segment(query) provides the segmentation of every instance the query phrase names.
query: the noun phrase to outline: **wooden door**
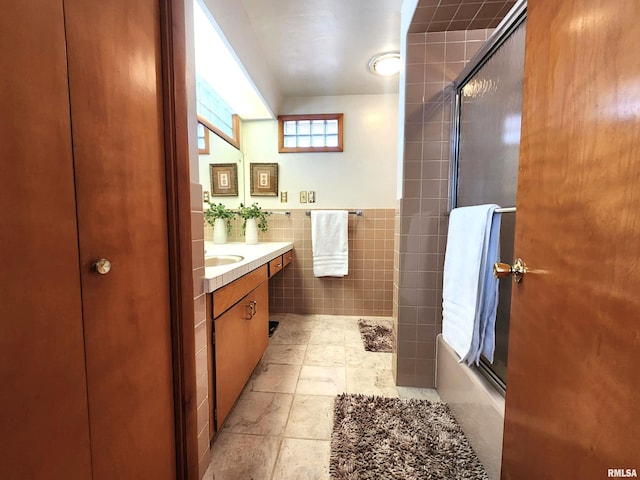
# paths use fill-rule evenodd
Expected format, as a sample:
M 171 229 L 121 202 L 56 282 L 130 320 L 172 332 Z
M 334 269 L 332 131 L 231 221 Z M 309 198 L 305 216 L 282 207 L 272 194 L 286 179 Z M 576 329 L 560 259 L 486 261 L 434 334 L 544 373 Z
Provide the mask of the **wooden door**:
M 94 479 L 173 479 L 176 475 L 175 437 L 170 313 L 167 214 L 163 118 L 159 0 L 111 0 L 107 2 L 88 2 L 84 0 L 65 0 L 65 7 L 70 91 L 84 316 L 87 374 Z M 101 257 L 111 260 L 112 270 L 105 276 L 92 272 L 91 265 Z
M 35 0 L 5 4 L 0 19 L 0 86 L 1 129 L 0 196 L 0 261 L 0 478 L 58 479 L 165 478 L 197 474 L 193 365 L 193 328 L 180 322 L 193 293 L 176 276 L 191 279 L 191 271 L 176 257 L 191 240 L 173 232 L 172 269 L 175 345 L 186 357 L 176 360 L 178 402 L 174 402 L 172 327 L 169 306 L 169 260 L 167 215 L 173 224 L 184 224 L 184 173 L 187 167 L 176 165 L 176 157 L 184 155 L 184 124 L 176 125 L 177 108 L 183 108 L 181 66 L 184 31 L 183 4 L 150 0 L 96 2 Z M 103 256 L 114 262 L 112 272 L 102 277 L 90 269 L 93 262 Z M 165 181 L 165 167 L 181 177 Z M 165 131 L 171 151 L 165 164 Z M 179 439 L 180 459 L 176 458 L 175 438 Z M 166 48 L 160 49 L 161 27 Z M 161 52 L 168 59 L 161 70 Z M 174 423 L 174 407 L 181 418 Z M 167 188 L 173 201 L 167 206 Z M 163 105 L 163 93 L 170 101 Z
M 515 252 L 532 269 L 513 290 L 502 473 L 502 479 L 601 479 L 610 477 L 609 469 L 640 469 L 640 390 L 638 386 L 640 364 L 640 57 L 638 53 L 640 5 L 636 0 L 567 0 L 560 2 L 530 0 L 528 6 L 523 114 Z
M 45 0 L 34 0 L 26 2 L 4 2 L 0 22 L 0 220 L 0 479 L 90 479 L 91 472 L 78 249 L 63 10 L 62 3 Z

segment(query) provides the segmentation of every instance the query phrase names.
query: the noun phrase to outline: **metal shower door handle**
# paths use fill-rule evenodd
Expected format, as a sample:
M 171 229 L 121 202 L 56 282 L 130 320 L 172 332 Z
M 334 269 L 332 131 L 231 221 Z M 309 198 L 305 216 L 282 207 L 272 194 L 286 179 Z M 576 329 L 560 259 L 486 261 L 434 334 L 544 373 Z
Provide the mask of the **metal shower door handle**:
M 524 275 L 527 271 L 526 263 L 520 258 L 516 258 L 512 266 L 506 263 L 495 263 L 493 267 L 493 275 L 497 278 L 504 278 L 510 276 L 512 276 L 515 283 L 520 283 Z

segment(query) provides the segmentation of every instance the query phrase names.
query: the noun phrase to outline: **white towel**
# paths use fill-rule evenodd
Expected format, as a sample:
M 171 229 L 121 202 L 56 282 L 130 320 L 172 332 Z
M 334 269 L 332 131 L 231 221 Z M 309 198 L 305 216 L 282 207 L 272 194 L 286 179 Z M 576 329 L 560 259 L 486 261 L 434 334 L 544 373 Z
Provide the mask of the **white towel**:
M 443 338 L 454 349 L 461 359 L 470 365 L 479 362 L 480 354 L 484 353 L 492 362 L 494 346 L 490 343 L 494 341 L 495 317 L 498 299 L 498 280 L 492 276 L 493 263 L 498 260 L 500 215 L 494 212 L 500 206 L 492 204 L 458 208 L 451 211 L 445 258 L 443 282 Z
M 334 210 L 330 211 L 312 210 L 311 215 L 313 269 L 315 277 L 341 277 L 347 275 L 348 271 L 348 212 Z

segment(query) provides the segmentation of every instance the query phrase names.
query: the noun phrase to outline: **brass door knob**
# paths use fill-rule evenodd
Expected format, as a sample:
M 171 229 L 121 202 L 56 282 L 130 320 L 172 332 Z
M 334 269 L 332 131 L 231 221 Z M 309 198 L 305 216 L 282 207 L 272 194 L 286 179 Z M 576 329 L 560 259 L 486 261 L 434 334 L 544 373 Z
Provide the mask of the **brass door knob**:
M 109 260 L 104 258 L 98 260 L 92 265 L 92 269 L 99 274 L 104 275 L 108 274 L 109 273 L 111 268 L 111 264 Z
M 513 266 L 508 264 L 499 262 L 494 264 L 493 269 L 493 275 L 497 278 L 504 278 L 509 276 L 513 277 L 514 282 L 519 283 L 521 282 L 524 275 L 527 271 L 526 265 L 520 257 L 514 260 Z

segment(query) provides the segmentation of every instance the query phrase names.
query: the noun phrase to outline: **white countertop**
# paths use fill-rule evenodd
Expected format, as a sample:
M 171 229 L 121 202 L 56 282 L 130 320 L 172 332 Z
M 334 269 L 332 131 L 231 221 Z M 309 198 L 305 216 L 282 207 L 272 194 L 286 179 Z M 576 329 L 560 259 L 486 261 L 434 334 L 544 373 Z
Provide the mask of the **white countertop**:
M 205 242 L 205 257 L 217 255 L 239 255 L 245 258 L 237 263 L 205 268 L 205 289 L 208 294 L 261 266 L 280 255 L 292 249 L 294 244 L 291 242 L 261 242 L 255 245 L 248 245 L 244 243 L 238 243 L 216 244 L 212 242 Z

